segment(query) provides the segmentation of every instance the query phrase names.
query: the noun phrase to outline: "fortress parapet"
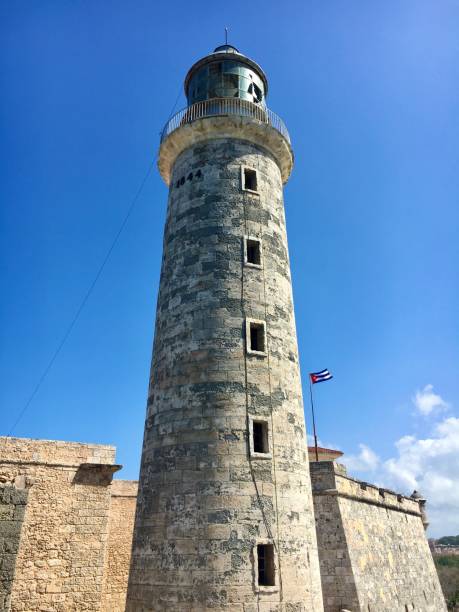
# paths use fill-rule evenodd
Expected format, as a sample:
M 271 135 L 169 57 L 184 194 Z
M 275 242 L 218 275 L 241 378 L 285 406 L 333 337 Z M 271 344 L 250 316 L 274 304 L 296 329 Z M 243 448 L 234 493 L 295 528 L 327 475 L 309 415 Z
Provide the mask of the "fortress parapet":
M 444 599 L 424 530 L 424 506 L 425 500 L 406 496 L 355 479 L 347 475 L 346 468 L 331 461 L 323 461 L 310 464 L 324 603 L 325 612 L 339 612 L 343 609 L 372 611 L 389 610 L 422 610 L 426 612 L 446 611 Z
M 320 461 L 310 465 L 313 482 L 313 495 L 318 496 L 338 496 L 346 499 L 406 513 L 422 518 L 423 514 L 418 499 L 400 494 L 388 489 L 378 487 L 372 484 L 348 476 L 346 466 L 328 461 Z

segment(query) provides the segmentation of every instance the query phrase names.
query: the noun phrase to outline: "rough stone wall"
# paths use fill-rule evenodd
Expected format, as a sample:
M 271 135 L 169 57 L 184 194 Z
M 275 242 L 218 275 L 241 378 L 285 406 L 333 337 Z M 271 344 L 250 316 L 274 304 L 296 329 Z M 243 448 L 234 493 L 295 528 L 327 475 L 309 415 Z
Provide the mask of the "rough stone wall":
M 409 498 L 348 478 L 344 467 L 330 462 L 311 463 L 311 471 L 325 612 L 340 612 L 343 608 L 356 612 L 407 612 L 413 610 L 421 612 L 438 612 L 447 610 L 423 526 L 419 503 Z
M 274 159 L 263 149 L 242 140 L 219 138 L 188 148 L 176 159 L 170 188 L 156 326 L 127 608 L 130 612 L 141 610 L 229 610 L 233 612 L 322 610 L 322 604 L 304 422 L 280 170 Z M 273 541 L 277 552 L 277 586 L 256 588 L 254 547 L 259 540 Z M 262 459 L 249 456 L 248 432 L 251 415 L 268 421 L 271 457 Z M 267 355 L 248 355 L 245 348 L 245 318 L 266 321 Z M 263 268 L 243 265 L 243 235 L 262 239 Z M 258 194 L 241 190 L 241 168 L 243 164 L 258 171 Z
M 11 597 L 11 612 L 77 612 L 99 610 L 101 602 L 103 569 L 110 503 L 110 482 L 112 477 L 115 448 L 107 446 L 12 438 L 0 438 L 0 476 L 2 480 L 12 481 L 16 478 L 24 478 L 29 487 L 28 500 L 16 562 L 16 568 Z
M 27 501 L 28 491 L 23 488 L 18 488 L 13 484 L 6 484 L 2 483 L 0 486 L 0 610 L 4 612 L 9 612 L 11 601 L 11 594 L 15 571 L 16 559 L 19 548 L 22 527 Z
M 102 599 L 101 612 L 124 612 L 125 608 L 133 532 L 138 483 L 136 481 L 114 480 L 110 488 L 111 498 L 110 502 L 109 533 L 105 560 L 104 585 Z

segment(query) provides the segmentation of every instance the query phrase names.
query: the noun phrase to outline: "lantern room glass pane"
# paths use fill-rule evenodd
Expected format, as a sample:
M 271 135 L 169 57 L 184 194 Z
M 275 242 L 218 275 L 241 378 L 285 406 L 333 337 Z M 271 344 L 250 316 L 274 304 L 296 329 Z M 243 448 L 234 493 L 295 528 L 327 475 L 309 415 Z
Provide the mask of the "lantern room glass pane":
M 252 70 L 248 67 L 234 60 L 225 60 L 223 61 L 216 61 L 201 68 L 195 73 L 189 83 L 188 94 L 188 104 L 191 105 L 196 102 L 214 98 L 232 98 L 237 97 L 258 104 L 264 105 L 264 86 L 260 77 Z

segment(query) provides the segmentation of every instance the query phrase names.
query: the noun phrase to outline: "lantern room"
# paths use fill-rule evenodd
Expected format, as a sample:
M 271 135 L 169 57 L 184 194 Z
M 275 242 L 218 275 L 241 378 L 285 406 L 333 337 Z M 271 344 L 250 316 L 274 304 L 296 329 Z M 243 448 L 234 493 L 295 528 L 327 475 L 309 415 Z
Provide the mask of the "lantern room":
M 266 76 L 260 67 L 252 60 L 240 53 L 234 46 L 226 44 L 216 48 L 212 53 L 195 63 L 189 71 L 185 80 L 185 93 L 189 106 L 197 102 L 218 98 L 237 98 L 251 102 L 258 105 L 264 106 L 268 88 Z

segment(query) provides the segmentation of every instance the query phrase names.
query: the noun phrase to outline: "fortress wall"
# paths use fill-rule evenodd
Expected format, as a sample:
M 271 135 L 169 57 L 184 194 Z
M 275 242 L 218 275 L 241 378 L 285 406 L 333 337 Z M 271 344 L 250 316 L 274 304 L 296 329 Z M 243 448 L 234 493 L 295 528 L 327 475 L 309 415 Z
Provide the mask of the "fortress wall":
M 345 468 L 332 462 L 319 462 L 310 464 L 312 480 L 325 612 L 340 612 L 343 608 L 354 611 L 377 612 L 405 612 L 413 610 L 428 612 L 447 611 L 425 533 L 418 501 L 348 478 Z
M 0 481 L 6 482 L 21 481 L 28 490 L 28 500 L 16 562 L 16 567 L 11 596 L 11 612 L 27 611 L 79 612 L 100 610 L 103 571 L 110 505 L 110 484 L 113 472 L 119 468 L 113 465 L 115 457 L 115 448 L 110 446 L 13 438 L 0 438 Z
M 28 490 L 18 488 L 13 484 L 8 484 L 2 483 L 0 487 L 0 601 L 0 610 L 7 612 L 10 610 L 11 591 L 13 584 L 17 555 L 19 547 L 21 532 L 27 502 Z
M 318 543 L 319 557 L 324 607 L 325 612 L 341 611 L 343 607 L 353 612 L 359 610 L 359 601 L 346 539 L 346 534 L 340 516 L 335 496 L 326 496 L 314 497 L 314 489 L 313 491 L 314 506 Z
M 113 480 L 111 487 L 111 495 L 109 525 L 109 533 L 106 554 L 101 612 L 125 612 L 126 598 L 131 552 L 138 485 L 137 481 Z

